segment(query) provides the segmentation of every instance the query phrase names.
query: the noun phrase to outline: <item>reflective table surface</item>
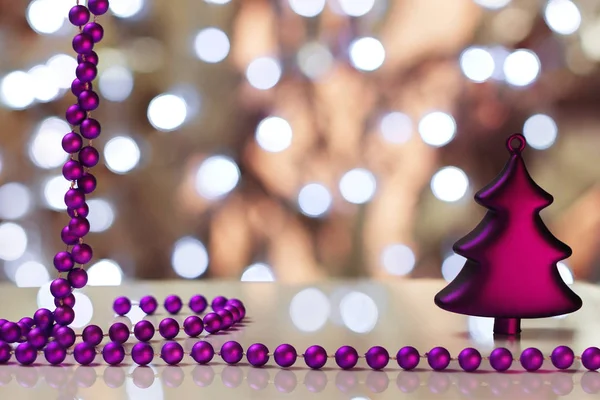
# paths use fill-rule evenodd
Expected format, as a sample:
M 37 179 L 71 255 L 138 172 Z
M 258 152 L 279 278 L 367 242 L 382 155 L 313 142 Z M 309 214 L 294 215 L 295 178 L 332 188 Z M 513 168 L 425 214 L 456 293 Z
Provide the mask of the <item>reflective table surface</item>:
M 523 320 L 521 340 L 493 340 L 491 319 L 461 316 L 442 311 L 433 304 L 433 295 L 444 286 L 444 282 L 432 280 L 400 280 L 391 282 L 353 281 L 330 281 L 308 286 L 289 286 L 274 283 L 204 282 L 136 282 L 116 287 L 89 287 L 77 294 L 77 317 L 73 326 L 77 332 L 87 323 L 96 323 L 106 329 L 116 320 L 131 324 L 146 316 L 136 307 L 125 317 L 115 317 L 111 309 L 112 299 L 124 294 L 134 300 L 151 293 L 160 301 L 170 294 L 178 294 L 185 301 L 195 294 L 203 294 L 209 299 L 217 295 L 240 298 L 247 306 L 247 322 L 233 330 L 203 337 L 217 348 L 228 340 L 236 340 L 246 348 L 253 343 L 262 342 L 272 351 L 281 343 L 291 343 L 301 354 L 309 345 L 320 344 L 332 355 L 340 345 L 353 345 L 362 355 L 373 345 L 384 346 L 393 356 L 401 346 L 412 345 L 423 353 L 436 346 L 445 346 L 455 358 L 463 347 L 477 347 L 485 357 L 494 347 L 507 346 L 516 356 L 527 347 L 538 347 L 547 357 L 557 345 L 570 345 L 578 355 L 588 346 L 600 346 L 600 287 L 577 283 L 572 287 L 584 300 L 583 309 L 571 315 L 539 320 Z M 272 365 L 258 369 L 249 367 L 244 361 L 237 366 L 229 366 L 216 358 L 210 366 L 197 365 L 187 355 L 180 366 L 166 366 L 158 357 L 150 367 L 135 367 L 127 357 L 123 366 L 109 367 L 99 364 L 86 367 L 76 365 L 68 355 L 66 366 L 52 367 L 39 355 L 37 364 L 26 368 L 13 364 L 0 366 L 0 399 L 66 399 L 102 400 L 138 399 L 147 400 L 212 398 L 217 399 L 270 398 L 375 400 L 391 398 L 439 399 L 559 399 L 600 398 L 600 373 L 583 371 L 578 361 L 570 371 L 556 372 L 548 360 L 538 373 L 526 373 L 515 363 L 509 373 L 493 373 L 485 360 L 479 373 L 463 373 L 454 360 L 446 372 L 432 372 L 422 358 L 419 369 L 410 372 L 401 370 L 393 359 L 384 371 L 371 371 L 362 358 L 354 370 L 340 371 L 331 358 L 323 370 L 309 370 L 300 358 L 294 367 L 283 370 Z M 32 313 L 39 306 L 50 307 L 47 289 L 20 289 L 0 284 L 0 318 L 15 320 Z M 187 339 L 182 331 L 178 339 L 187 352 L 198 339 Z M 166 316 L 162 310 L 159 314 L 146 318 L 156 323 Z M 156 353 L 160 351 L 161 340 L 152 341 Z M 188 314 L 183 312 L 177 317 L 181 322 Z

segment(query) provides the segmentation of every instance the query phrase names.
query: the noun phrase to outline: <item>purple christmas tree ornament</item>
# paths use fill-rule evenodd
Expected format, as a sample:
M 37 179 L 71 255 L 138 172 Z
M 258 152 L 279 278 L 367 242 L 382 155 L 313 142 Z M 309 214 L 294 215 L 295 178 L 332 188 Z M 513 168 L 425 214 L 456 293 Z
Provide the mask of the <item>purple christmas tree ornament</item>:
M 510 136 L 506 143 L 511 156 L 503 170 L 495 180 L 475 195 L 475 201 L 489 210 L 483 221 L 469 234 L 454 245 L 454 251 L 468 259 L 456 278 L 434 297 L 436 305 L 445 310 L 461 314 L 495 318 L 494 333 L 504 335 L 515 335 L 520 333 L 520 320 L 524 318 L 541 318 L 571 313 L 582 307 L 582 300 L 565 283 L 560 276 L 556 263 L 570 256 L 572 251 L 568 246 L 557 239 L 545 226 L 539 214 L 541 210 L 553 203 L 553 197 L 534 182 L 527 170 L 521 154 L 527 143 L 521 133 Z

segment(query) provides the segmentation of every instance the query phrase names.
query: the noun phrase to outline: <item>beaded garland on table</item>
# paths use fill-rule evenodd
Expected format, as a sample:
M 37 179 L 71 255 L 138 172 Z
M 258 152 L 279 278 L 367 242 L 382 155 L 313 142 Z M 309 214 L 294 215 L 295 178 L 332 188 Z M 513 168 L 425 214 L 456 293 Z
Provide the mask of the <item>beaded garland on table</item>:
M 88 365 L 94 362 L 99 354 L 108 365 L 120 365 L 128 355 L 139 366 L 149 365 L 157 356 L 170 365 L 180 364 L 186 354 L 182 346 L 174 340 L 182 329 L 188 337 L 195 338 L 204 332 L 211 334 L 226 330 L 245 319 L 246 309 L 241 301 L 218 296 L 211 301 L 212 311 L 198 317 L 208 309 L 208 301 L 201 295 L 193 296 L 187 305 L 194 314 L 187 317 L 181 328 L 175 319 L 169 317 L 162 320 L 157 330 L 150 321 L 142 320 L 136 323 L 132 331 L 122 322 L 113 323 L 106 334 L 97 325 L 89 325 L 78 335 L 69 326 L 75 318 L 73 289 L 82 289 L 87 283 L 87 274 L 83 267 L 92 259 L 92 248 L 82 240 L 89 231 L 87 196 L 96 189 L 96 180 L 89 170 L 99 162 L 99 154 L 91 142 L 101 134 L 100 123 L 91 117 L 91 112 L 99 106 L 99 97 L 93 90 L 92 82 L 97 74 L 98 55 L 92 49 L 103 37 L 104 30 L 95 17 L 105 14 L 110 6 L 108 0 L 88 0 L 87 7 L 78 3 L 69 11 L 69 21 L 80 29 L 71 44 L 78 55 L 76 77 L 71 88 L 78 101 L 66 110 L 66 119 L 74 129 L 63 137 L 62 147 L 70 156 L 63 168 L 63 176 L 72 183 L 65 196 L 67 211 L 71 219 L 61 232 L 61 238 L 68 248 L 56 254 L 54 264 L 60 275 L 51 283 L 50 290 L 55 299 L 56 310 L 52 311 L 42 308 L 37 310 L 32 317 L 25 317 L 15 323 L 0 318 L 0 364 L 8 363 L 13 355 L 20 365 L 31 365 L 42 354 L 51 365 L 61 365 L 68 354 L 72 354 L 76 362 L 82 365 Z M 263 367 L 273 357 L 275 364 L 282 368 L 290 368 L 301 357 L 310 369 L 321 369 L 332 357 L 338 367 L 345 370 L 354 368 L 362 357 L 373 370 L 385 369 L 392 359 L 404 370 L 416 369 L 422 357 L 435 372 L 445 370 L 454 359 L 465 372 L 472 372 L 479 368 L 483 360 L 487 360 L 493 369 L 500 372 L 507 371 L 516 360 L 527 371 L 537 371 L 547 359 L 559 370 L 570 369 L 578 359 L 587 370 L 600 370 L 600 348 L 590 346 L 578 357 L 568 346 L 559 346 L 546 358 L 538 348 L 526 348 L 517 359 L 507 348 L 496 348 L 485 358 L 474 348 L 464 348 L 456 358 L 452 358 L 448 350 L 437 346 L 422 355 L 412 346 L 402 347 L 394 356 L 381 346 L 373 346 L 362 356 L 352 346 L 342 346 L 332 355 L 319 345 L 310 346 L 300 355 L 291 344 L 280 344 L 272 354 L 263 343 L 254 343 L 245 349 L 237 341 L 227 341 L 217 352 L 208 341 L 198 340 L 188 354 L 197 364 L 210 364 L 217 355 L 229 365 L 235 365 L 245 357 L 252 367 Z M 175 315 L 181 311 L 184 302 L 173 294 L 165 300 L 164 307 L 169 314 Z M 114 301 L 113 308 L 117 315 L 124 315 L 130 311 L 132 304 L 127 297 L 119 297 Z M 139 307 L 147 314 L 152 314 L 159 308 L 155 297 L 147 296 L 140 300 Z M 157 355 L 149 342 L 157 332 L 167 341 Z M 132 335 L 138 340 L 127 354 L 124 345 Z M 83 145 L 83 138 L 88 139 L 88 145 Z M 110 341 L 102 344 L 107 335 Z

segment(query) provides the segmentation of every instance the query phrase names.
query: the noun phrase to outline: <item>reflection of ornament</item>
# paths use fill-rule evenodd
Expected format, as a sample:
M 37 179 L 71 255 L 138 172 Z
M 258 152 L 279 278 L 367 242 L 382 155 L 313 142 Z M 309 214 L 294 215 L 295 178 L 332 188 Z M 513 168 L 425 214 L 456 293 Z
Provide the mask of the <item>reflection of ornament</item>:
M 557 267 L 557 262 L 570 256 L 571 249 L 552 235 L 539 216 L 539 212 L 552 203 L 553 197 L 537 185 L 528 173 L 521 154 L 527 142 L 521 134 L 515 134 L 508 139 L 507 146 L 511 156 L 503 171 L 495 180 L 475 195 L 475 200 L 490 210 L 481 223 L 469 234 L 454 245 L 454 251 L 468 259 L 456 278 L 435 296 L 435 303 L 445 310 L 462 314 L 495 318 L 494 333 L 511 335 L 520 333 L 520 319 L 549 317 L 574 312 L 582 306 L 582 300 L 563 282 Z

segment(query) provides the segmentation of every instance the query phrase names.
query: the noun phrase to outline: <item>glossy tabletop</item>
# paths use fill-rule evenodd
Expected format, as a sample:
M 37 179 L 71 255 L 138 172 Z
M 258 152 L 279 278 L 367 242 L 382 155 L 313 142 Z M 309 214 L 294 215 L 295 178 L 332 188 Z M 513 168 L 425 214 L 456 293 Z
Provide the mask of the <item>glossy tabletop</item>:
M 454 358 L 462 348 L 471 346 L 479 349 L 485 357 L 493 347 L 506 346 L 517 356 L 522 349 L 533 346 L 540 348 L 547 357 L 558 344 L 570 345 L 578 355 L 588 346 L 600 346 L 600 287 L 577 283 L 572 287 L 584 300 L 583 309 L 571 315 L 540 320 L 524 320 L 520 341 L 493 341 L 492 320 L 451 314 L 437 308 L 433 303 L 433 295 L 444 286 L 444 282 L 431 280 L 399 280 L 391 282 L 356 281 L 330 281 L 308 286 L 292 286 L 273 283 L 250 283 L 203 281 L 138 282 L 118 287 L 89 287 L 78 295 L 76 326 L 92 321 L 106 329 L 115 320 L 135 322 L 144 317 L 136 306 L 127 317 L 115 318 L 111 308 L 112 300 L 119 295 L 126 295 L 135 300 L 149 293 L 161 300 L 170 294 L 179 294 L 185 301 L 198 292 L 209 298 L 219 295 L 241 298 L 247 306 L 247 321 L 235 330 L 205 337 L 217 348 L 227 340 L 236 340 L 246 347 L 255 342 L 264 343 L 272 351 L 280 343 L 291 343 L 301 353 L 311 344 L 321 344 L 331 355 L 340 345 L 352 345 L 363 355 L 371 346 L 382 345 L 394 355 L 401 346 L 412 345 L 423 353 L 436 346 L 446 346 Z M 61 367 L 50 367 L 41 356 L 33 367 L 23 367 L 12 364 L 0 366 L 0 399 L 65 399 L 103 400 L 139 399 L 143 400 L 184 399 L 265 399 L 278 398 L 311 399 L 459 399 L 464 398 L 557 399 L 600 398 L 600 373 L 583 371 L 578 362 L 571 371 L 556 372 L 548 360 L 538 373 L 526 373 L 516 364 L 511 372 L 500 374 L 491 371 L 485 360 L 479 373 L 461 373 L 454 360 L 447 372 L 431 372 L 424 359 L 417 370 L 409 372 L 401 370 L 393 359 L 385 371 L 371 371 L 362 358 L 355 370 L 339 371 L 331 358 L 323 370 L 311 371 L 300 358 L 294 367 L 284 370 L 271 366 L 255 370 L 243 362 L 238 366 L 228 366 L 218 360 L 209 366 L 196 365 L 187 355 L 180 366 L 167 366 L 159 359 L 149 367 L 136 367 L 126 357 L 126 364 L 118 367 L 99 365 L 84 367 L 71 364 Z M 5 285 L 0 287 L 0 317 L 15 320 L 32 313 L 39 304 L 46 305 L 49 299 L 35 289 L 19 289 Z M 197 339 L 185 338 L 182 331 L 179 339 L 187 352 Z M 154 322 L 164 317 L 162 313 L 147 318 Z M 153 344 L 158 352 L 161 344 L 158 339 Z M 188 313 L 176 317 L 183 320 Z

